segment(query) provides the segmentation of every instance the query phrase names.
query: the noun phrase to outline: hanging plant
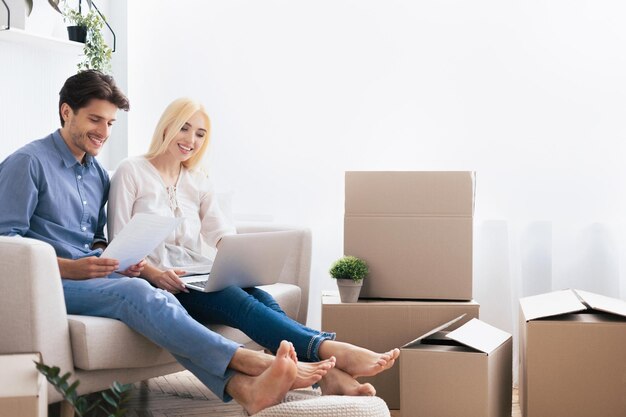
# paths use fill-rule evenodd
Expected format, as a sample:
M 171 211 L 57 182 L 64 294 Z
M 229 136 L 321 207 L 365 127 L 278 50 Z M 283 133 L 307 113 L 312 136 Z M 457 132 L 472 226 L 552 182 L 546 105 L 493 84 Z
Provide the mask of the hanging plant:
M 72 8 L 66 7 L 64 11 L 65 20 L 79 27 L 83 27 L 86 33 L 85 45 L 83 49 L 84 58 L 78 65 L 78 71 L 93 69 L 106 73 L 110 73 L 111 69 L 111 58 L 112 50 L 106 43 L 102 34 L 102 30 L 105 24 L 104 17 L 95 11 L 90 9 L 88 13 L 84 14 Z

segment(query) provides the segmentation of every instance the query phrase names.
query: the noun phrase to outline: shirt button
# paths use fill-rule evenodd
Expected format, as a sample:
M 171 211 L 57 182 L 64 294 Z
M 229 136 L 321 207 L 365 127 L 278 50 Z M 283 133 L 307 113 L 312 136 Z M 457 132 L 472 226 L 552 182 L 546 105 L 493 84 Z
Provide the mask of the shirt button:
M 88 202 L 84 200 L 82 201 L 83 205 L 86 205 L 87 203 Z
M 79 179 L 82 179 L 82 177 L 83 176 L 79 175 L 78 174 L 77 179 L 81 180 Z
M 84 244 L 84 246 L 87 250 L 89 248 L 89 244 Z
M 82 232 L 83 231 L 86 231 L 86 227 L 82 226 L 84 227 L 81 227 Z

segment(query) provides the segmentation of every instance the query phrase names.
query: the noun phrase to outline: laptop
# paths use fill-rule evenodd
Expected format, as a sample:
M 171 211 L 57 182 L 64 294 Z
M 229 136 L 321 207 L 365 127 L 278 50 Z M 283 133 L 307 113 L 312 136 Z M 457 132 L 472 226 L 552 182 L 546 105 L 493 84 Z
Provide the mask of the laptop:
M 215 292 L 234 285 L 243 288 L 273 284 L 278 281 L 284 266 L 292 251 L 298 242 L 299 233 L 295 231 L 283 231 L 279 232 L 271 232 L 249 233 L 223 236 L 213 264 L 210 273 L 183 276 L 181 279 L 187 288 L 198 291 L 207 292 Z

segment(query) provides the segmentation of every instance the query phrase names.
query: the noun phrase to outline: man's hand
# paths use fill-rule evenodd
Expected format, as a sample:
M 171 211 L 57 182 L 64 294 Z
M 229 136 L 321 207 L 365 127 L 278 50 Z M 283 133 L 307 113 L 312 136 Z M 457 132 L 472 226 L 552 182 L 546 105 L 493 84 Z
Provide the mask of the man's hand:
M 92 278 L 105 277 L 114 272 L 119 266 L 118 260 L 91 256 L 74 260 L 62 258 L 57 258 L 60 271 L 61 277 L 68 279 L 80 280 Z
M 146 265 L 146 263 L 145 259 L 143 259 L 138 263 L 136 264 L 131 266 L 124 271 L 120 271 L 120 274 L 124 275 L 128 277 L 137 277 L 141 275 L 141 273 Z

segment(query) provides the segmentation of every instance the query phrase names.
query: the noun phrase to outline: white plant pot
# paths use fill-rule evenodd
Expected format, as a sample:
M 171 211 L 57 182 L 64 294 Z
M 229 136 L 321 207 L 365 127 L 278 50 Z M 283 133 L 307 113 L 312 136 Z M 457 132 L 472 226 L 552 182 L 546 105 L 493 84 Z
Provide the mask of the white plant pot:
M 362 286 L 363 280 L 356 282 L 350 279 L 337 279 L 337 285 L 339 290 L 340 296 L 342 303 L 357 303 Z

